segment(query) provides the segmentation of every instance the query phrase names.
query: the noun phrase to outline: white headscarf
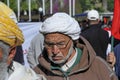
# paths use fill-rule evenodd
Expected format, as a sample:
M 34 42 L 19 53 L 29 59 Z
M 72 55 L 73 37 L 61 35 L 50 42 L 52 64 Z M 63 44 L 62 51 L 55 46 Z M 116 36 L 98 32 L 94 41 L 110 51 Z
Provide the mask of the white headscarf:
M 40 32 L 44 34 L 56 32 L 61 32 L 59 33 L 65 34 L 69 36 L 74 40 L 78 39 L 81 31 L 80 27 L 78 23 L 75 19 L 68 15 L 69 14 L 64 13 L 60 12 L 62 13 L 58 12 L 60 13 L 56 13 L 52 16 L 48 18 L 44 21 L 42 26 L 40 30 Z

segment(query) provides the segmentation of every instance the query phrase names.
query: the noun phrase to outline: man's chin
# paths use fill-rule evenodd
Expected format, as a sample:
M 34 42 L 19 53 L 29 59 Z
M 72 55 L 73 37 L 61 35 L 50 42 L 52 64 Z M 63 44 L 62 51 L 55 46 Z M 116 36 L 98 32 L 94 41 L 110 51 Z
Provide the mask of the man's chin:
M 56 64 L 60 65 L 65 63 L 66 61 L 66 59 L 61 59 L 61 57 L 53 57 L 55 58 L 49 57 L 50 61 L 51 61 L 55 64 Z
M 53 58 L 51 61 L 56 64 L 62 64 L 66 61 L 64 60 L 57 60 L 59 59 L 55 60 L 57 59 L 53 60 Z

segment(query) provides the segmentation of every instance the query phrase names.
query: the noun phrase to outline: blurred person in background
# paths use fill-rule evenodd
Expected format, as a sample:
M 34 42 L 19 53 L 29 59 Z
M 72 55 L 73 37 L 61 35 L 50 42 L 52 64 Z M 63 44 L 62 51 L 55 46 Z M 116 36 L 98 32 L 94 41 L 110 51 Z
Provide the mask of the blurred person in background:
M 87 39 L 92 46 L 95 51 L 97 55 L 98 56 L 99 56 L 108 62 L 111 63 L 112 68 L 113 67 L 115 63 L 115 55 L 112 53 L 107 53 L 108 45 L 110 41 L 109 33 L 101 28 L 102 25 L 101 24 L 99 21 L 100 21 L 99 16 L 99 15 L 98 11 L 93 9 L 94 10 L 90 10 L 87 15 L 87 17 L 89 25 L 88 26 L 89 28 L 82 32 L 80 35 Z
M 42 52 L 44 47 L 43 42 L 44 44 L 44 38 L 43 34 L 41 34 L 40 32 L 34 37 L 33 38 L 31 41 L 31 43 L 28 50 L 27 57 L 28 62 L 31 68 L 34 69 L 37 65 L 38 63 L 39 65 L 38 58 L 39 56 Z M 42 21 L 43 21 L 47 18 L 51 16 L 53 14 L 47 14 L 43 16 Z M 42 23 L 41 22 L 41 24 L 42 24 Z M 41 29 L 41 26 L 40 27 Z
M 119 79 L 120 80 L 120 43 L 118 44 L 114 47 L 114 51 L 116 58 L 115 68 L 115 72 Z
M 29 47 L 27 55 L 27 59 L 29 64 L 32 69 L 34 69 L 37 65 L 39 63 L 38 60 L 39 55 L 41 54 L 44 47 L 43 42 L 44 44 L 44 38 L 42 34 L 40 33 L 38 33 L 31 41 L 30 47 Z

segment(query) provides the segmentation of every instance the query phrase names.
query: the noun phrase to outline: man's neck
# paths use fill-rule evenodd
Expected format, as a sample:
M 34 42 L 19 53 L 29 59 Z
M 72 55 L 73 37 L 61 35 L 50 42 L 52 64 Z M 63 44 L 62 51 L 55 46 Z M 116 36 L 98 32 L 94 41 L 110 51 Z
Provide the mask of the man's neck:
M 67 71 L 74 63 L 76 59 L 77 55 L 77 53 L 74 48 L 73 52 L 67 62 L 61 67 L 63 71 Z

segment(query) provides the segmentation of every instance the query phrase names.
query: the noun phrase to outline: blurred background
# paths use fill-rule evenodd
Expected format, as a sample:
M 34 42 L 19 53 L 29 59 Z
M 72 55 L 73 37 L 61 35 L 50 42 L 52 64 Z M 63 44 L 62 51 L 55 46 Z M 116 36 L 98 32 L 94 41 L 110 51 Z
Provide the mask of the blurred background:
M 107 16 L 106 15 L 111 17 L 113 13 L 112 14 L 113 10 L 113 6 L 114 0 L 0 0 L 6 4 L 16 13 L 18 21 L 21 22 L 30 21 L 34 22 L 42 20 L 39 18 L 41 18 L 40 15 L 44 15 L 43 16 L 48 14 L 52 14 L 59 11 L 67 12 L 68 13 L 72 16 L 73 16 L 79 20 L 83 18 L 84 18 L 85 14 L 82 14 L 90 10 L 91 9 L 95 9 L 99 11 L 102 16 L 101 18 L 101 20 L 103 16 Z

